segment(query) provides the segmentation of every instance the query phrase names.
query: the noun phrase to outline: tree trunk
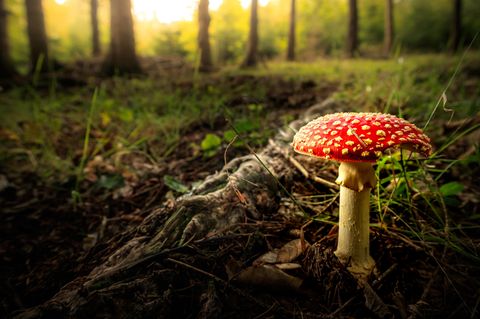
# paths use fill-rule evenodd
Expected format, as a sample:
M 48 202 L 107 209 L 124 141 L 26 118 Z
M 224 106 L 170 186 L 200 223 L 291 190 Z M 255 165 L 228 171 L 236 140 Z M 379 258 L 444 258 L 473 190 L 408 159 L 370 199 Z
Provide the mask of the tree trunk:
M 200 0 L 198 6 L 198 19 L 199 24 L 198 35 L 198 44 L 200 52 L 200 61 L 199 70 L 202 72 L 207 72 L 212 70 L 212 64 L 211 51 L 209 37 L 209 27 L 210 23 L 209 6 L 209 0 Z
M 99 36 L 98 15 L 98 0 L 91 0 L 91 21 L 92 43 L 92 53 L 94 56 L 98 56 L 101 52 Z
M 242 65 L 244 67 L 256 67 L 258 60 L 258 17 L 257 13 L 258 9 L 258 0 L 251 0 L 251 4 L 250 27 L 247 48 L 247 54 L 245 59 Z
M 110 16 L 111 20 L 110 35 L 110 49 L 103 66 L 103 73 L 108 75 L 119 74 L 128 74 L 141 73 L 141 69 L 138 60 L 135 49 L 135 43 L 133 25 L 133 20 L 131 10 L 131 0 L 110 0 Z
M 461 0 L 453 0 L 453 16 L 452 23 L 451 40 L 450 48 L 453 53 L 457 52 L 459 48 L 460 43 L 462 34 L 462 28 L 461 24 L 462 24 L 461 18 L 462 2 Z
M 47 39 L 42 4 L 42 0 L 26 0 L 27 27 L 30 50 L 31 71 L 47 71 L 49 68 L 49 60 Z
M 290 61 L 294 61 L 295 59 L 295 35 L 296 17 L 296 13 L 295 6 L 296 2 L 295 0 L 291 0 L 290 20 L 289 31 L 288 41 L 287 56 L 287 60 Z
M 394 32 L 394 13 L 393 0 L 385 0 L 385 9 L 384 32 L 384 55 L 389 56 L 391 52 L 393 44 Z
M 348 25 L 347 48 L 347 56 L 352 57 L 356 54 L 358 47 L 358 19 L 357 4 L 357 0 L 349 0 L 349 21 Z
M 11 60 L 9 47 L 7 27 L 7 19 L 8 13 L 6 9 L 4 0 L 0 0 L 0 78 L 10 78 L 11 76 L 16 75 L 16 71 L 13 64 L 13 61 Z

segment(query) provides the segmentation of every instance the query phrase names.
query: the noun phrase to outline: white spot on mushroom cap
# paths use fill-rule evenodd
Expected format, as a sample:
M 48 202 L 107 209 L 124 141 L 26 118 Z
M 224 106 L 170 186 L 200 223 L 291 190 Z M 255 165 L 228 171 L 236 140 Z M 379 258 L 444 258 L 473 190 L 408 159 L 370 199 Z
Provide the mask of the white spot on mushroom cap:
M 376 135 L 379 136 L 383 137 L 386 136 L 386 132 L 384 130 L 380 130 L 380 129 L 376 131 Z

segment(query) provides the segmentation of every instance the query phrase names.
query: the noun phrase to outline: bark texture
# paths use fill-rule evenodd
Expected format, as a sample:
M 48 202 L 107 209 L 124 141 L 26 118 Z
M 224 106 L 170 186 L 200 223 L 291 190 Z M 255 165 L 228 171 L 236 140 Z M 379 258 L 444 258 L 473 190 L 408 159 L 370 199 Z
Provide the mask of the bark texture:
M 108 75 L 117 74 L 130 74 L 141 73 L 140 65 L 136 54 L 134 33 L 133 26 L 133 20 L 131 10 L 131 0 L 110 0 L 110 20 L 111 18 L 110 26 L 110 49 L 103 66 L 103 73 Z
M 45 26 L 43 9 L 42 4 L 42 0 L 25 0 L 27 19 L 27 30 L 30 48 L 30 55 L 31 71 L 39 70 L 40 71 L 47 71 L 49 67 L 49 59 L 47 39 Z
M 273 175 L 272 176 L 254 156 L 239 157 L 226 165 L 222 171 L 208 178 L 190 194 L 178 199 L 173 205 L 164 205 L 156 210 L 138 227 L 117 238 L 115 243 L 111 243 L 111 247 L 97 254 L 96 259 L 102 261 L 90 273 L 69 283 L 49 301 L 41 306 L 30 309 L 18 315 L 18 318 L 83 317 L 111 317 L 112 313 L 126 313 L 121 318 L 130 316 L 133 311 L 143 317 L 156 312 L 140 300 L 130 296 L 127 302 L 120 297 L 125 294 L 135 296 L 139 289 L 143 291 L 147 290 L 149 295 L 161 295 L 169 286 L 161 287 L 159 281 L 166 280 L 155 277 L 143 281 L 147 267 L 152 263 L 163 263 L 172 252 L 187 248 L 188 244 L 206 237 L 209 234 L 220 234 L 233 225 L 241 223 L 247 218 L 261 219 L 263 215 L 273 212 L 278 208 L 279 202 L 277 183 L 273 176 L 280 177 L 283 167 L 282 157 L 271 148 L 268 148 L 258 156 Z M 139 307 L 135 311 L 126 307 Z M 157 283 L 152 286 L 148 281 Z
M 393 46 L 394 32 L 394 7 L 393 0 L 385 0 L 385 8 L 384 31 L 384 54 L 388 57 L 391 53 L 391 51 Z
M 258 62 L 258 0 L 252 0 L 251 3 L 250 26 L 247 47 L 247 52 L 246 57 L 242 65 L 244 67 L 255 67 Z
M 209 27 L 211 18 L 209 14 L 209 0 L 200 0 L 198 7 L 198 21 L 199 25 L 198 34 L 198 43 L 200 54 L 200 61 L 199 70 L 202 72 L 207 72 L 212 70 L 213 64 L 212 65 L 211 50 L 209 36 Z
M 13 62 L 11 59 L 10 52 L 8 37 L 7 26 L 7 21 L 8 13 L 5 6 L 5 0 L 0 0 L 0 78 L 8 78 L 16 74 L 16 71 L 14 67 Z
M 289 23 L 288 48 L 287 46 L 287 60 L 290 61 L 294 61 L 295 59 L 295 50 L 296 34 L 295 36 L 296 30 L 296 0 L 291 0 L 290 18 Z
M 98 0 L 91 0 L 91 6 L 90 11 L 91 17 L 91 21 L 92 43 L 92 53 L 94 56 L 98 56 L 101 52 L 100 42 L 99 37 L 98 13 Z
M 461 17 L 462 5 L 462 1 L 460 0 L 453 0 L 453 14 L 451 30 L 451 43 L 450 48 L 453 53 L 457 52 L 459 48 L 462 35 L 462 26 L 461 28 L 462 21 Z
M 354 57 L 357 52 L 358 48 L 358 19 L 357 0 L 349 0 L 349 11 L 348 28 L 346 48 L 346 52 L 348 57 Z

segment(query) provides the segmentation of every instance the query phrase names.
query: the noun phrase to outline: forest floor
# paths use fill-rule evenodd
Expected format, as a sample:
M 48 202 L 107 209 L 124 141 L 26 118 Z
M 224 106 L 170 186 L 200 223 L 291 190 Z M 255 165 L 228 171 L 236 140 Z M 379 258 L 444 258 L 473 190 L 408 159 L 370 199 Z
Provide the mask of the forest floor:
M 90 272 L 98 263 L 90 259 L 96 251 L 123 232 L 134 229 L 154 210 L 186 194 L 208 176 L 220 170 L 230 160 L 263 149 L 279 130 L 291 130 L 288 125 L 315 104 L 331 99 L 339 110 L 386 112 L 403 116 L 424 129 L 432 139 L 435 154 L 426 161 L 408 161 L 399 156 L 391 156 L 377 164 L 378 186 L 371 194 L 371 252 L 380 274 L 371 280 L 369 289 L 358 287 L 332 255 L 335 245 L 338 207 L 336 191 L 305 177 L 294 167 L 293 179 L 281 181 L 289 195 L 282 192 L 278 211 L 265 213 L 259 221 L 249 217 L 244 225 L 225 231 L 220 244 L 213 240 L 196 242 L 169 258 L 171 264 L 149 265 L 162 279 L 163 295 L 156 297 L 164 312 L 160 317 L 190 318 L 355 317 L 417 317 L 474 318 L 480 316 L 480 184 L 480 59 L 472 53 L 464 57 L 432 55 L 409 56 L 386 60 L 322 60 L 310 63 L 273 63 L 254 70 L 229 69 L 209 75 L 200 75 L 182 61 L 153 59 L 143 62 L 148 75 L 134 78 L 99 79 L 91 75 L 96 63 L 76 63 L 47 80 L 38 80 L 5 89 L 0 96 L 0 241 L 0 317 L 9 317 L 21 310 L 42 304 L 54 296 L 67 283 Z M 230 282 L 232 269 L 267 263 L 272 253 L 289 276 L 278 278 L 270 273 L 249 277 L 242 283 Z M 291 153 L 310 172 L 330 181 L 335 180 L 337 165 L 324 163 L 320 166 Z M 110 313 L 111 317 L 133 317 L 132 313 Z

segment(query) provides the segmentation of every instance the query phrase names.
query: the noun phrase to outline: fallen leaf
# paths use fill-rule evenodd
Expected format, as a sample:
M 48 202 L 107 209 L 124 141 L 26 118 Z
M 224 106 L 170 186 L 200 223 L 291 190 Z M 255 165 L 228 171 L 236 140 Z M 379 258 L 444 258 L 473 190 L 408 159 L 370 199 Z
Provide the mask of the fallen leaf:
M 297 239 L 296 239 L 289 242 L 279 249 L 277 258 L 276 262 L 279 263 L 288 263 L 294 260 L 303 253 L 303 252 L 309 245 L 305 240 Z
M 242 285 L 259 288 L 282 293 L 294 292 L 298 292 L 303 282 L 301 278 L 289 275 L 274 266 L 268 265 L 261 265 L 259 266 L 251 266 L 241 271 L 238 275 L 235 280 Z
M 279 263 L 281 264 L 277 264 L 274 266 L 282 270 L 287 270 L 300 269 L 302 266 L 300 264 L 296 263 Z
M 275 249 L 275 250 L 267 252 L 256 259 L 253 263 L 254 266 L 265 264 L 273 264 L 277 262 L 278 254 L 278 249 Z

